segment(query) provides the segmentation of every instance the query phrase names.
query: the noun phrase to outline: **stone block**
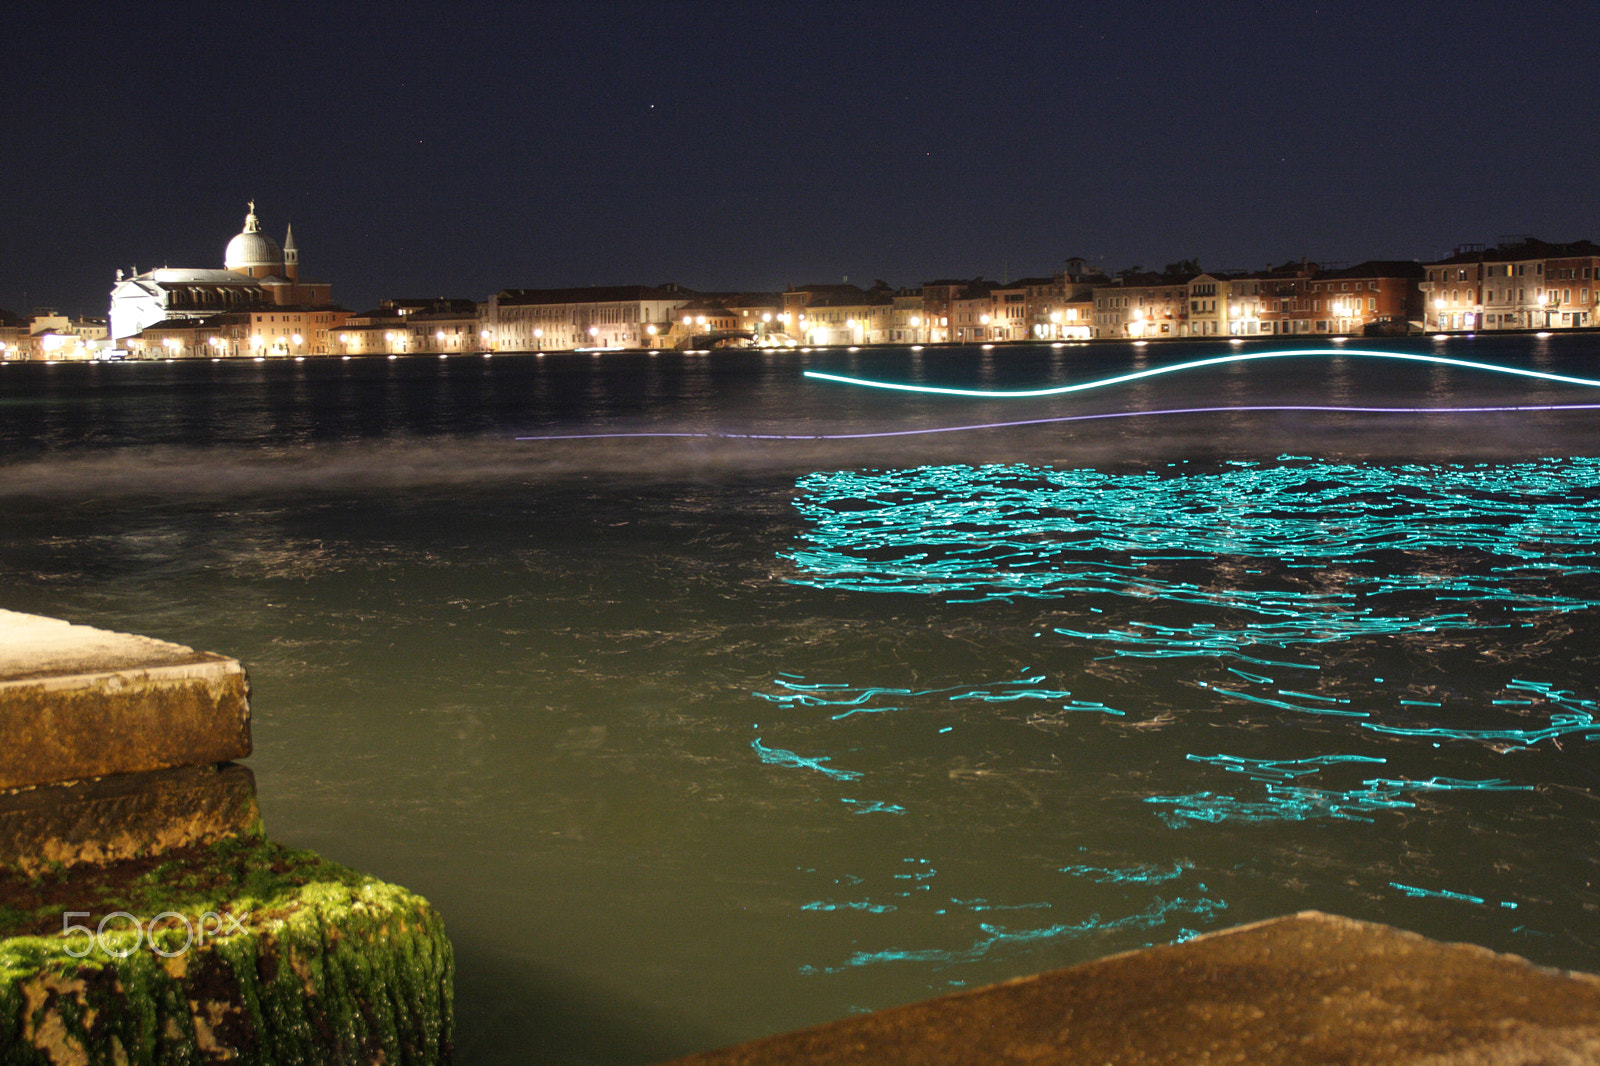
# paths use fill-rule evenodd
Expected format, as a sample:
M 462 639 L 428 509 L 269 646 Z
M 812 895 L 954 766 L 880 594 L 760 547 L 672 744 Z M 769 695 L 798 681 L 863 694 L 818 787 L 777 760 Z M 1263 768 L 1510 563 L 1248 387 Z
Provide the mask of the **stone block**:
M 0 875 L 0 1061 L 12 1066 L 76 1063 L 386 1063 L 392 1066 L 432 1066 L 452 1060 L 454 956 L 439 916 L 423 898 L 304 852 L 263 841 L 227 841 L 153 865 L 143 861 L 68 871 L 33 884 Z
M 1310 912 L 1112 957 L 1055 972 L 897 1008 L 677 1060 L 675 1066 L 972 1066 L 996 1064 L 1135 1066 L 1222 1063 L 1315 1066 L 1336 1063 L 1394 1066 L 1575 1066 L 1600 1062 L 1600 977 L 1537 968 L 1522 959 L 1467 945 L 1442 943 L 1390 927 Z
M 247 756 L 251 749 L 247 674 L 236 660 L 145 637 L 110 632 L 42 617 L 0 610 L 0 790 L 184 766 L 204 766 Z
M 139 858 L 237 836 L 259 836 L 262 830 L 253 775 L 247 767 L 231 763 L 215 766 L 170 769 L 0 792 L 0 867 L 31 875 L 45 869 Z

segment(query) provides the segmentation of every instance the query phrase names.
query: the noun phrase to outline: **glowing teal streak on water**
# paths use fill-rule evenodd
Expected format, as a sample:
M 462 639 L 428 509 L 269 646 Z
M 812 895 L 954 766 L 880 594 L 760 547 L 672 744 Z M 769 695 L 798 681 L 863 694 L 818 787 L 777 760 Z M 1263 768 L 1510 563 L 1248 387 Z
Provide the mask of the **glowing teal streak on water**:
M 1046 679 L 1044 675 L 1027 676 L 1011 681 L 974 685 L 961 685 L 919 690 L 878 686 L 857 688 L 844 683 L 807 684 L 798 674 L 775 677 L 774 684 L 784 691 L 778 693 L 752 692 L 757 698 L 785 706 L 846 707 L 850 709 L 830 716 L 836 722 L 858 715 L 898 712 L 907 709 L 899 702 L 887 705 L 873 705 L 875 698 L 886 696 L 911 700 L 939 696 L 950 702 L 971 700 L 989 703 L 1005 703 L 1026 700 L 1059 703 L 1063 709 L 1118 715 L 1125 714 L 1097 701 L 1073 699 L 1071 691 L 1034 687 Z
M 1212 765 L 1229 771 L 1243 773 L 1256 779 L 1285 781 L 1296 777 L 1314 773 L 1331 766 L 1349 763 L 1382 764 L 1386 762 L 1386 758 L 1348 755 L 1319 756 L 1292 760 L 1249 759 L 1230 755 L 1202 756 L 1190 754 L 1185 757 L 1190 761 Z
M 1485 903 L 1485 898 L 1444 890 L 1432 890 L 1390 882 L 1390 886 L 1413 898 L 1434 898 L 1458 901 L 1481 905 Z
M 1265 799 L 1253 800 L 1206 791 L 1181 795 L 1147 797 L 1144 802 L 1167 808 L 1157 814 L 1170 828 L 1177 829 L 1194 822 L 1217 823 L 1228 821 L 1250 824 L 1308 821 L 1315 819 L 1372 822 L 1370 815 L 1386 810 L 1415 808 L 1416 803 L 1405 797 L 1418 792 L 1483 791 L 1530 791 L 1532 786 L 1513 784 L 1504 779 L 1468 780 L 1438 777 L 1421 780 L 1375 778 L 1363 780 L 1360 788 L 1345 790 L 1316 788 L 1289 783 L 1299 777 L 1344 763 L 1383 763 L 1384 759 L 1360 756 L 1336 755 L 1294 760 L 1247 759 L 1230 755 L 1198 756 L 1191 754 L 1188 759 L 1244 774 L 1264 783 Z
M 1222 694 L 1260 704 L 1310 714 L 1346 717 L 1369 717 L 1368 712 L 1346 710 L 1324 707 L 1300 705 L 1265 697 L 1256 696 L 1218 686 L 1210 685 L 1211 690 Z
M 768 748 L 763 745 L 760 738 L 756 738 L 752 741 L 751 746 L 763 763 L 784 768 L 811 770 L 839 780 L 855 780 L 862 776 L 861 772 L 842 770 L 823 765 L 831 761 L 830 757 L 807 758 L 789 750 Z
M 1600 726 L 1596 725 L 1593 716 L 1585 713 L 1551 715 L 1550 726 L 1540 729 L 1462 729 L 1439 727 L 1409 727 L 1388 726 L 1375 723 L 1362 723 L 1363 728 L 1387 735 L 1439 739 L 1465 740 L 1512 745 L 1531 746 L 1545 740 L 1553 740 L 1567 735 L 1584 734 L 1586 740 L 1600 740 Z
M 833 471 L 801 478 L 795 506 L 812 524 L 788 558 L 799 568 L 794 582 L 828 589 L 940 595 L 953 603 L 1106 596 L 1250 614 L 1259 620 L 1173 626 L 1135 620 L 1103 629 L 1056 625 L 1058 635 L 1107 646 L 1116 655 L 1150 658 L 1208 656 L 1270 666 L 1302 666 L 1261 652 L 1369 637 L 1520 625 L 1511 612 L 1497 617 L 1435 607 L 1495 608 L 1503 612 L 1584 611 L 1600 605 L 1597 599 L 1548 591 L 1549 579 L 1600 571 L 1600 458 L 1579 458 L 1505 464 L 1335 464 L 1284 456 L 1275 467 L 1239 461 L 1215 471 L 1120 474 L 1016 465 L 924 467 L 889 471 Z M 1229 560 L 1232 580 L 1201 585 L 1170 569 L 1198 560 Z M 1416 555 L 1440 553 L 1486 555 L 1466 577 L 1454 566 L 1418 571 Z M 1311 585 L 1289 579 L 1290 568 L 1324 569 L 1336 565 L 1339 581 Z M 1178 563 L 1167 558 L 1174 543 L 1188 548 Z
M 1146 911 L 1111 920 L 1103 920 L 1097 913 L 1080 923 L 1064 923 L 1029 929 L 1010 929 L 999 925 L 983 923 L 978 926 L 985 935 L 964 949 L 897 949 L 854 953 L 844 965 L 836 967 L 801 967 L 803 973 L 838 973 L 850 968 L 904 962 L 923 964 L 952 965 L 975 962 L 1003 950 L 1063 938 L 1075 938 L 1093 934 L 1129 930 L 1149 930 L 1167 923 L 1174 915 L 1187 914 L 1210 920 L 1229 906 L 1226 902 L 1202 896 L 1191 900 L 1182 898 L 1166 901 L 1158 897 Z
M 1525 377 L 1540 380 L 1600 388 L 1600 381 L 1527 369 L 1417 353 L 1401 353 L 1354 349 L 1295 349 L 1263 352 L 1240 352 L 1147 369 L 1074 384 L 1022 390 L 981 390 L 880 381 L 806 370 L 804 377 L 860 387 L 916 393 L 984 398 L 1035 398 L 1087 391 L 1149 378 L 1231 363 L 1300 357 L 1385 359 L 1425 363 Z
M 1122 868 L 1113 868 L 1079 865 L 1061 868 L 1060 872 L 1079 877 L 1084 877 L 1103 884 L 1128 884 L 1133 883 L 1154 884 L 1176 879 L 1192 867 L 1190 863 L 1174 862 L 1170 869 L 1147 865 Z
M 1593 710 L 1598 704 L 1595 700 L 1577 698 L 1570 690 L 1557 689 L 1549 683 L 1518 679 L 1507 684 L 1506 689 L 1532 695 L 1561 710 L 1551 712 L 1548 726 L 1540 728 L 1469 729 L 1426 726 L 1410 727 L 1367 722 L 1362 727 L 1384 735 L 1440 740 L 1463 740 L 1483 743 L 1500 750 L 1510 750 L 1519 745 L 1526 748 L 1546 740 L 1555 740 L 1567 736 L 1579 736 L 1588 741 L 1600 740 L 1600 724 L 1596 723 Z M 1491 705 L 1530 705 L 1530 700 L 1493 700 Z M 1416 701 L 1399 701 L 1404 704 Z

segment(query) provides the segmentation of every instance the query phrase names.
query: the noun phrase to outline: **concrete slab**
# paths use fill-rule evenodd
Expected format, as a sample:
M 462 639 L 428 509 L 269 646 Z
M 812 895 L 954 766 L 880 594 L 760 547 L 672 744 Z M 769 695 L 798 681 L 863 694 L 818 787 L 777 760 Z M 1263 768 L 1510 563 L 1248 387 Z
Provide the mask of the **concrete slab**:
M 174 767 L 213 764 L 247 756 L 251 750 L 247 676 L 237 660 L 145 637 L 110 632 L 38 616 L 0 610 L 0 790 Z
M 1308 912 L 1032 977 L 676 1060 L 676 1066 L 724 1066 L 1034 1064 L 1092 1064 L 1096 1066 L 1175 1066 L 1179 1064 L 1384 1064 L 1390 1066 L 1576 1066 L 1600 1062 L 1600 977 L 1535 968 L 1525 960 L 1466 945 L 1442 943 L 1382 925 Z
M 0 873 L 8 869 L 30 876 L 48 868 L 117 862 L 215 842 L 230 837 L 257 837 L 262 831 L 253 775 L 248 768 L 232 763 L 215 766 L 162 770 L 0 792 Z

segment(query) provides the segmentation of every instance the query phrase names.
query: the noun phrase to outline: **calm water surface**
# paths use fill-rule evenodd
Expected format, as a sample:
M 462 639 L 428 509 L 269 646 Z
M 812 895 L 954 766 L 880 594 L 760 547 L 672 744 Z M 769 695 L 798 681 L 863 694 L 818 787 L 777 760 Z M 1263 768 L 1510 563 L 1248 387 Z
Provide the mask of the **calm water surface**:
M 335 362 L 0 367 L 0 605 L 235 654 L 252 672 L 259 795 L 272 835 L 419 890 L 445 914 L 457 952 L 461 1062 L 642 1063 L 1309 907 L 1514 951 L 1548 964 L 1600 970 L 1600 725 L 1600 440 L 1595 411 L 1366 412 L 1256 411 L 1037 421 L 1202 406 L 1522 407 L 1600 402 L 1600 390 L 1430 364 L 1324 357 L 1227 364 L 1068 396 L 1014 401 L 876 392 L 804 379 L 804 369 L 997 390 L 1066 383 L 1230 350 L 1097 347 L 859 352 L 563 355 Z M 1600 377 L 1600 341 L 1559 337 L 1406 342 L 1386 348 Z M 1035 424 L 907 435 L 905 431 L 1031 420 Z

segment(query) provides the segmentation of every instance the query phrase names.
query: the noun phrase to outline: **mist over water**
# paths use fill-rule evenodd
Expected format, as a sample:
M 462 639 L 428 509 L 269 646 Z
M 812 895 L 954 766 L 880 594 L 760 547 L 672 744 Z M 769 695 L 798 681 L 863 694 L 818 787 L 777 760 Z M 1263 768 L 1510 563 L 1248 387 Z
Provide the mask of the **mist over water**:
M 273 836 L 408 885 L 441 908 L 458 951 L 461 1061 L 645 1062 L 1306 908 L 1334 911 L 1573 967 L 1600 970 L 1600 798 L 1596 607 L 1600 602 L 1600 447 L 1593 410 L 1410 414 L 1261 410 L 1041 421 L 1213 406 L 1536 406 L 1600 402 L 1600 390 L 1444 368 L 1335 358 L 1223 365 L 1078 396 L 1014 401 L 891 394 L 806 380 L 803 369 L 996 390 L 1080 380 L 1228 350 L 1100 347 L 516 357 L 284 363 L 0 367 L 0 606 L 152 635 L 238 656 L 252 672 L 259 799 Z M 1592 339 L 1561 337 L 1408 342 L 1397 349 L 1600 377 Z

